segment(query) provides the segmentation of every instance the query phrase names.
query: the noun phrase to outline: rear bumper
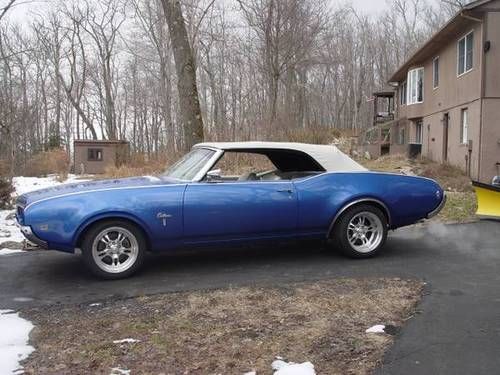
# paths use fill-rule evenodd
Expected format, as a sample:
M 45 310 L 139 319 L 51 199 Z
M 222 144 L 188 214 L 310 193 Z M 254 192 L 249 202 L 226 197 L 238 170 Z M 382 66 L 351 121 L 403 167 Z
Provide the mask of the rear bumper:
M 48 249 L 48 244 L 47 242 L 40 239 L 34 234 L 30 226 L 22 226 L 18 224 L 19 227 L 22 233 L 26 239 L 30 242 L 43 249 Z
M 427 215 L 427 219 L 430 219 L 438 215 L 441 211 L 445 205 L 447 200 L 447 197 L 445 193 L 443 193 L 443 197 L 440 203 L 436 209 L 432 211 Z

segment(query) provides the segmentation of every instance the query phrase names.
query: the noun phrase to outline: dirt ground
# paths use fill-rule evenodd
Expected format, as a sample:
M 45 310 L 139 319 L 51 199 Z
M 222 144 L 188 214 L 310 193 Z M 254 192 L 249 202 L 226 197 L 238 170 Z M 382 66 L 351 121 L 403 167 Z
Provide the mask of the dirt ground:
M 36 325 L 30 341 L 37 350 L 24 363 L 26 374 L 108 374 L 128 370 L 133 374 L 242 374 L 254 370 L 259 374 L 272 374 L 271 364 L 277 355 L 294 362 L 312 361 L 318 374 L 367 374 L 381 361 L 385 351 L 394 339 L 389 333 L 369 334 L 364 331 L 375 324 L 385 324 L 393 335 L 413 313 L 420 298 L 423 286 L 421 282 L 396 279 L 339 279 L 329 281 L 295 284 L 277 288 L 245 288 L 177 293 L 77 306 L 57 306 L 27 310 L 22 313 Z M 114 340 L 134 339 L 129 342 L 114 343 Z

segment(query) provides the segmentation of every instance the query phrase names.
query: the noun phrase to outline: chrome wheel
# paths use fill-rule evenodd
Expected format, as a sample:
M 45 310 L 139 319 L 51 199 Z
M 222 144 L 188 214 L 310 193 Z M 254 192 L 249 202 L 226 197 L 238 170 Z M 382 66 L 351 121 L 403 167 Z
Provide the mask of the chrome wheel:
M 384 230 L 382 222 L 378 216 L 374 213 L 365 211 L 357 214 L 350 219 L 347 229 L 347 238 L 354 251 L 361 253 L 369 253 L 377 249 L 383 240 L 384 236 Z
M 129 230 L 117 226 L 104 229 L 95 237 L 92 246 L 92 256 L 96 265 L 102 270 L 108 273 L 121 273 L 127 270 L 134 265 L 138 257 L 139 251 L 139 246 L 137 238 Z

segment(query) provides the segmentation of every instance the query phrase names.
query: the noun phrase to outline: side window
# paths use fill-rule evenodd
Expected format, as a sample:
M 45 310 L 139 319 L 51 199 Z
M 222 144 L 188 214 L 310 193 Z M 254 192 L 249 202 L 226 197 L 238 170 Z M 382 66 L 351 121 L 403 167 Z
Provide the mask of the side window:
M 471 32 L 465 36 L 458 41 L 457 50 L 457 72 L 458 76 L 466 73 L 471 70 L 472 70 L 473 66 L 473 52 L 474 38 L 474 34 L 475 33 Z
M 103 150 L 100 148 L 89 148 L 88 151 L 88 156 L 87 160 L 90 161 L 102 161 L 103 159 Z
M 400 104 L 402 105 L 406 105 L 407 101 L 407 84 L 405 80 L 401 85 L 400 90 Z
M 467 144 L 468 142 L 468 126 L 469 128 L 468 119 L 468 109 L 466 108 L 461 110 L 461 143 L 463 144 Z
M 407 104 L 415 104 L 422 103 L 424 98 L 423 99 L 424 89 L 424 80 L 423 82 L 424 74 L 424 68 L 419 68 L 408 71 L 407 88 L 407 93 L 408 91 L 407 100 Z
M 259 154 L 246 152 L 225 152 L 223 156 L 212 169 L 215 170 L 220 169 L 220 178 L 224 181 L 251 181 L 263 180 L 262 176 L 269 172 L 273 172 L 277 169 L 267 156 Z
M 422 138 L 423 124 L 422 120 L 419 120 L 415 125 L 415 143 L 420 144 L 422 144 Z
M 405 127 L 400 127 L 398 133 L 398 144 L 401 145 L 405 144 Z
M 435 89 L 439 87 L 440 74 L 439 67 L 440 66 L 439 61 L 439 57 L 436 57 L 433 61 L 433 88 Z

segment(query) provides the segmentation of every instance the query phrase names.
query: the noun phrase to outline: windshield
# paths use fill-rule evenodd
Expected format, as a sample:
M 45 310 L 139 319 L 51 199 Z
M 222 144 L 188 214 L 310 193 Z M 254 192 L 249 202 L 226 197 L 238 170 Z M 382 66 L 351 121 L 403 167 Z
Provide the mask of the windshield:
M 178 161 L 169 168 L 167 170 L 163 175 L 164 177 L 187 181 L 191 181 L 201 170 L 211 158 L 214 155 L 215 151 L 208 149 L 198 148 L 191 151 Z

